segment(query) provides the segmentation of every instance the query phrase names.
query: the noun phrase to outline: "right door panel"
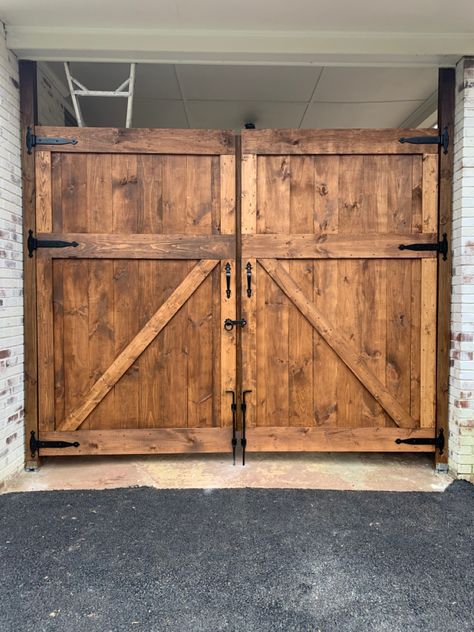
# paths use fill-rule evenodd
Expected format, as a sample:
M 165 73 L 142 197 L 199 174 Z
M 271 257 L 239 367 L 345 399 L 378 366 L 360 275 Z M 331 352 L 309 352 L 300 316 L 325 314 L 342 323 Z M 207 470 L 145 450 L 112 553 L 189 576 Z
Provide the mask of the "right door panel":
M 247 450 L 431 451 L 433 446 L 396 443 L 396 438 L 435 437 L 436 305 L 437 253 L 433 250 L 412 250 L 411 245 L 437 243 L 437 146 L 400 145 L 398 131 L 374 130 L 365 136 L 349 131 L 263 131 L 243 132 L 242 193 L 242 312 L 248 323 L 242 334 L 243 364 L 243 389 L 252 391 L 247 398 Z

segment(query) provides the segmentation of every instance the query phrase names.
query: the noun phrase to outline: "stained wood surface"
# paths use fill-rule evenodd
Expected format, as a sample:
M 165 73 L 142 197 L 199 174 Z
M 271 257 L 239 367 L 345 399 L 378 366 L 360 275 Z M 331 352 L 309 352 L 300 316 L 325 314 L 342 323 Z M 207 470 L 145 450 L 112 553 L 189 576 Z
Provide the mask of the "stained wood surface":
M 88 128 L 69 128 L 49 126 L 36 126 L 36 132 L 38 136 L 73 138 L 77 139 L 77 145 L 70 144 L 54 146 L 54 153 L 98 153 L 196 155 L 235 155 L 235 138 L 233 132 L 224 130 L 200 130 L 141 128 L 102 128 L 98 127 Z
M 28 444 L 31 431 L 38 432 L 38 366 L 36 308 L 37 296 L 35 259 L 28 257 L 28 251 L 24 247 L 23 264 L 24 294 L 24 334 L 25 356 L 24 362 L 25 380 L 25 463 L 27 467 L 36 467 L 39 461 L 37 456 L 33 458 Z M 19 64 L 20 92 L 20 111 L 21 139 L 26 138 L 27 127 L 34 127 L 37 121 L 37 87 L 36 62 L 21 60 Z M 36 232 L 35 159 L 35 152 L 28 154 L 24 143 L 22 143 L 21 157 L 22 197 L 23 223 L 23 242 L 26 243 L 29 228 Z
M 242 262 L 253 261 L 255 293 L 250 301 L 242 288 L 243 312 L 254 322 L 242 331 L 244 364 L 242 389 L 251 388 L 252 413 L 248 416 L 248 447 L 255 439 L 256 449 L 284 449 L 286 435 L 288 449 L 320 449 L 312 436 L 322 441 L 321 449 L 330 449 L 331 440 L 343 450 L 376 449 L 378 436 L 380 450 L 413 450 L 405 444 L 392 445 L 393 431 L 408 434 L 422 430 L 430 437 L 435 425 L 434 395 L 435 351 L 434 343 L 437 252 L 399 250 L 399 244 L 437 243 L 437 146 L 402 145 L 397 141 L 401 135 L 423 135 L 425 131 L 387 131 L 375 139 L 369 134 L 315 130 L 311 133 L 261 130 L 243 136 L 242 187 Z M 337 439 L 339 428 L 348 441 Z M 429 445 L 416 450 L 432 451 Z
M 438 227 L 440 236 L 446 234 L 449 243 L 447 261 L 439 259 L 437 277 L 438 286 L 437 307 L 437 367 L 436 400 L 437 429 L 443 429 L 447 443 L 449 439 L 449 388 L 451 329 L 451 289 L 452 267 L 452 214 L 454 143 L 450 141 L 447 155 L 441 150 L 439 154 L 439 204 Z M 454 140 L 455 95 L 456 79 L 456 73 L 454 68 L 441 68 L 439 72 L 438 101 L 438 126 L 440 130 L 448 129 L 449 138 Z M 437 454 L 436 459 L 437 463 L 447 465 L 449 452 L 446 448 L 442 455 Z
M 84 401 L 71 412 L 60 426 L 58 430 L 74 430 L 80 426 L 83 421 L 138 358 L 178 311 L 198 288 L 218 263 L 209 259 L 198 263 L 177 288 L 129 343 L 100 377 L 91 388 Z
M 395 234 L 377 235 L 376 239 L 370 234 L 335 235 L 323 233 L 318 235 L 308 234 L 268 234 L 246 235 L 242 237 L 243 251 L 243 257 L 265 257 L 271 254 L 274 258 L 283 259 L 360 259 L 379 258 L 383 259 L 392 258 L 402 259 L 425 258 L 437 258 L 437 253 L 433 251 L 400 250 L 399 245 L 410 245 L 419 243 L 434 244 L 438 241 L 437 233 L 418 235 Z
M 229 435 L 217 432 L 231 424 L 230 406 L 224 390 L 235 389 L 236 350 L 234 336 L 224 335 L 223 318 L 235 318 L 236 286 L 235 241 L 235 156 L 230 152 L 226 134 L 201 132 L 177 134 L 175 147 L 170 146 L 170 134 L 158 132 L 142 143 L 140 135 L 119 135 L 119 142 L 94 152 L 90 146 L 82 152 L 49 150 L 37 153 L 38 238 L 80 242 L 78 248 L 38 248 L 34 258 L 38 265 L 38 278 L 43 289 L 38 322 L 40 343 L 45 360 L 40 377 L 42 388 L 40 432 L 56 432 L 67 437 L 69 432 L 130 432 L 130 446 L 123 440 L 119 452 L 147 452 L 147 434 L 141 434 L 144 442 L 141 450 L 133 432 L 159 430 L 170 451 L 231 451 Z M 77 132 L 86 143 L 93 135 L 86 131 L 61 128 L 37 131 L 42 134 L 67 136 Z M 227 299 L 224 266 L 228 261 L 232 266 L 231 297 Z M 99 130 L 97 137 L 105 142 L 115 132 Z M 195 438 L 194 430 L 213 430 Z
M 345 452 L 434 452 L 434 446 L 402 444 L 397 444 L 396 439 L 435 437 L 435 432 L 424 429 L 413 429 L 408 431 L 397 428 L 350 428 L 338 427 L 330 428 L 306 427 L 302 426 L 286 428 L 269 426 L 269 427 L 250 428 L 248 435 L 248 444 L 247 448 L 249 452 Z
M 175 260 L 186 259 L 215 259 L 219 260 L 227 257 L 235 258 L 235 235 L 209 235 L 155 234 L 115 234 L 109 235 L 97 233 L 40 233 L 36 235 L 39 240 L 59 240 L 78 243 L 78 247 L 52 248 L 39 248 L 37 257 L 65 258 L 108 259 L 171 259 Z
M 242 130 L 242 154 L 292 155 L 297 154 L 304 155 L 345 154 L 378 154 L 382 155 L 391 154 L 438 154 L 438 145 L 399 144 L 400 137 L 426 136 L 437 136 L 439 131 L 431 129 L 352 129 L 348 130 L 336 129 L 306 129 L 302 130 L 288 129 Z
M 109 430 L 80 430 L 72 432 L 45 432 L 41 434 L 43 440 L 79 442 L 81 446 L 60 449 L 50 448 L 44 448 L 40 450 L 41 456 L 54 456 L 109 455 L 140 454 L 172 454 L 213 453 L 228 452 L 231 440 L 231 428 L 177 428 L 164 428 Z M 179 426 L 179 420 L 175 420 L 176 425 Z M 185 420 L 180 420 L 183 425 Z
M 281 263 L 268 259 L 263 259 L 259 262 L 288 297 L 333 350 L 358 379 L 360 382 L 383 407 L 397 425 L 409 428 L 415 427 L 415 421 L 411 417 L 378 379 L 368 367 L 363 356 L 352 349 L 350 340 L 342 333 L 337 331 L 334 327 L 305 296 L 298 285 L 286 271 Z

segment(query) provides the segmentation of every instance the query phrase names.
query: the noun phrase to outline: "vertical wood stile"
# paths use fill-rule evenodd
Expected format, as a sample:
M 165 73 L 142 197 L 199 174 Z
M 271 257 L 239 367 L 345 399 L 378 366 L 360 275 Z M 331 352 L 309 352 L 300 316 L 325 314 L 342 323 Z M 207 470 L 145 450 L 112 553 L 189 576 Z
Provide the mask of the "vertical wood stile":
M 251 390 L 252 392 L 247 399 L 247 426 L 255 426 L 257 422 L 257 410 L 256 403 L 258 394 L 256 390 L 257 385 L 256 378 L 257 371 L 256 344 L 257 322 L 257 301 L 258 291 L 257 284 L 261 274 L 265 274 L 263 270 L 257 269 L 257 261 L 253 258 L 246 258 L 242 263 L 241 283 L 242 291 L 242 317 L 247 320 L 247 325 L 242 332 L 241 338 L 242 348 L 242 390 Z M 241 165 L 241 235 L 256 235 L 257 219 L 257 156 L 253 154 L 243 154 Z M 248 297 L 245 290 L 246 286 L 246 279 L 245 275 L 247 262 L 252 265 L 252 296 Z
M 421 259 L 421 314 L 420 337 L 421 347 L 420 370 L 420 427 L 435 427 L 436 397 L 436 327 L 437 261 L 433 259 Z M 432 233 L 437 231 L 438 205 L 438 155 L 425 155 L 423 159 L 422 204 L 422 233 Z
M 230 406 L 232 400 L 228 390 L 236 391 L 237 347 L 236 328 L 229 332 L 224 330 L 223 323 L 226 318 L 236 320 L 237 284 L 237 273 L 236 258 L 227 260 L 222 260 L 220 264 L 220 282 L 219 286 L 220 308 L 220 317 L 218 323 L 221 339 L 220 347 L 221 355 L 220 361 L 221 371 L 220 418 L 219 422 L 222 427 L 232 425 L 232 414 Z M 220 156 L 220 234 L 234 235 L 236 230 L 236 199 L 235 174 L 236 160 L 234 155 Z M 231 282 L 230 287 L 231 294 L 229 299 L 226 295 L 226 264 L 230 265 Z
M 55 409 L 54 394 L 54 349 L 53 330 L 54 324 L 53 317 L 53 263 L 51 257 L 37 258 L 37 286 L 40 290 L 37 295 L 38 329 L 38 355 L 41 360 L 41 368 L 39 372 L 38 389 L 39 425 L 42 430 L 53 430 Z M 51 152 L 37 152 L 36 165 L 36 227 L 38 232 L 50 232 L 52 228 L 51 166 Z
M 29 228 L 36 234 L 35 157 L 35 152 L 28 154 L 24 140 L 29 126 L 33 128 L 37 121 L 37 71 L 36 62 L 21 60 L 19 64 L 20 96 L 20 118 L 22 143 L 21 148 L 23 228 L 24 325 L 25 355 L 25 457 L 26 467 L 35 468 L 39 462 L 38 454 L 33 458 L 29 448 L 29 440 L 31 431 L 38 432 L 38 375 L 37 322 L 36 318 L 37 302 L 37 287 L 35 258 L 29 258 L 26 243 Z
M 438 105 L 438 129 L 443 130 L 447 127 L 450 141 L 447 155 L 441 150 L 439 154 L 439 215 L 438 230 L 440 238 L 446 232 L 449 246 L 447 260 L 438 257 L 437 334 L 437 379 L 436 392 L 437 396 L 436 417 L 437 430 L 443 429 L 446 442 L 449 436 L 448 427 L 449 403 L 448 399 L 449 381 L 449 361 L 451 330 L 451 286 L 452 264 L 452 202 L 454 146 L 455 78 L 455 68 L 441 68 L 439 72 Z M 448 449 L 446 445 L 443 455 L 436 454 L 436 462 L 445 466 L 448 461 Z

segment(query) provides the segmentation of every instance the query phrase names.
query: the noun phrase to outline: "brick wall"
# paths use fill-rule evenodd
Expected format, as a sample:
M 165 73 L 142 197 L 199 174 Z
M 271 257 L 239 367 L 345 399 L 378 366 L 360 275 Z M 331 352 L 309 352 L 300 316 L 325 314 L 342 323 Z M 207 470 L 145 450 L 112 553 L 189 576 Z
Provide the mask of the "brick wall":
M 38 63 L 37 68 L 38 123 L 41 125 L 60 126 L 65 125 L 66 113 L 70 117 L 74 118 L 73 110 L 68 101 L 68 97 L 69 93 L 66 87 L 45 63 Z
M 0 487 L 5 479 L 14 474 L 23 467 L 24 458 L 23 439 L 23 327 L 22 272 L 22 229 L 19 100 L 18 65 L 15 55 L 6 49 L 4 25 L 0 22 Z
M 456 476 L 474 481 L 474 57 L 461 60 L 457 65 L 454 176 L 453 233 L 453 278 L 452 335 L 450 390 L 450 435 L 449 464 L 451 470 Z

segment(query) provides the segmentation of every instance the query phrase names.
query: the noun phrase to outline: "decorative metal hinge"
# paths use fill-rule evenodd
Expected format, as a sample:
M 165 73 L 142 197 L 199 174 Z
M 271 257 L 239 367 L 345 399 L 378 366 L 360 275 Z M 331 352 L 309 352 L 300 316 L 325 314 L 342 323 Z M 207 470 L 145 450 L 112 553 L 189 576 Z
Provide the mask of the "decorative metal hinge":
M 433 445 L 439 450 L 439 454 L 442 455 L 444 450 L 445 444 L 444 432 L 441 428 L 438 435 L 439 436 L 432 438 L 415 437 L 404 439 L 397 438 L 395 441 L 396 444 L 424 445 Z
M 26 136 L 26 146 L 28 151 L 28 155 L 32 153 L 32 149 L 38 145 L 64 145 L 69 144 L 76 145 L 78 142 L 76 138 L 52 137 L 45 137 L 37 136 L 28 126 Z
M 419 243 L 407 245 L 405 244 L 400 244 L 399 247 L 400 250 L 425 251 L 435 251 L 443 255 L 443 260 L 446 261 L 448 253 L 448 245 L 447 234 L 444 232 L 442 240 L 436 243 Z
M 31 456 L 34 457 L 38 449 L 43 448 L 58 448 L 79 447 L 80 443 L 76 441 L 75 442 L 57 441 L 52 440 L 48 441 L 37 440 L 35 436 L 35 432 L 31 431 L 29 446 L 30 446 Z
M 409 137 L 403 137 L 399 139 L 399 143 L 422 144 L 435 144 L 439 145 L 443 147 L 444 154 L 448 154 L 449 140 L 449 136 L 448 129 L 449 128 L 445 127 L 442 133 L 438 136 L 431 136 Z
M 38 248 L 56 248 L 75 247 L 79 246 L 79 243 L 75 241 L 69 242 L 61 240 L 39 240 L 33 236 L 33 231 L 29 230 L 27 242 L 27 246 L 29 254 L 29 258 L 33 256 L 33 252 Z

